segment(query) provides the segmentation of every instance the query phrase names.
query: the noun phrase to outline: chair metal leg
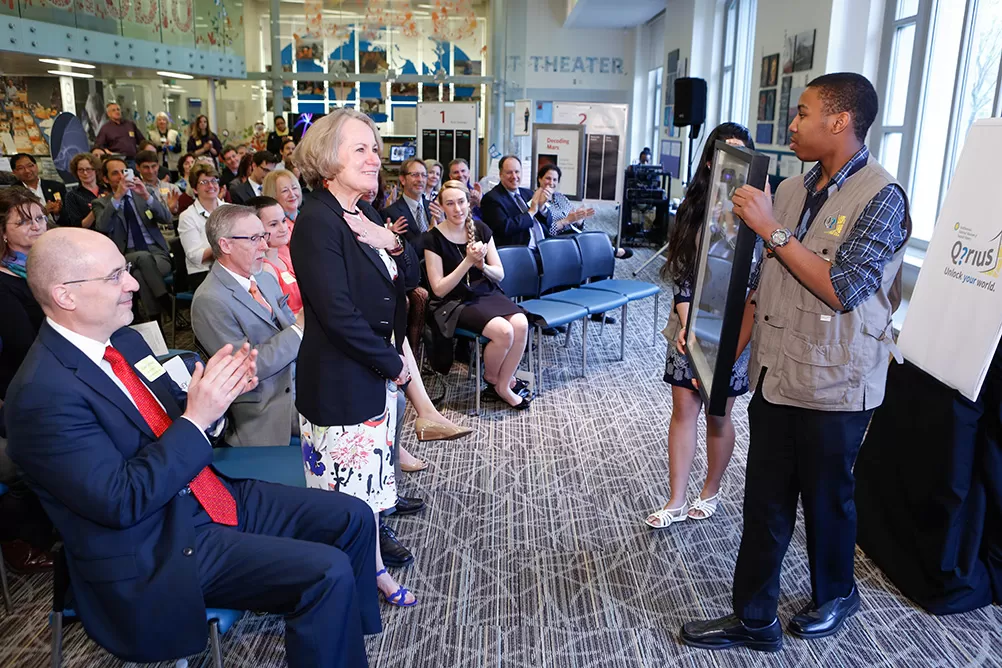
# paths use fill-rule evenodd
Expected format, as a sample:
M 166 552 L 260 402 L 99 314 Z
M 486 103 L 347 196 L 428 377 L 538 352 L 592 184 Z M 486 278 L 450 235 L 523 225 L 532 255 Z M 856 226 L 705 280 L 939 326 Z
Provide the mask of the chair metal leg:
M 585 377 L 587 373 L 587 339 L 588 317 L 586 317 L 581 320 L 582 324 L 582 377 Z
M 600 339 L 603 337 L 604 333 L 605 319 L 606 321 L 606 315 L 603 311 L 602 316 L 602 318 L 600 322 L 600 331 L 599 335 Z
M 51 668 L 61 668 L 61 661 L 62 657 L 61 653 L 63 618 L 63 613 L 60 611 L 51 613 L 51 627 L 52 631 L 51 652 Z
M 652 345 L 657 345 L 657 335 L 658 331 L 657 326 L 659 323 L 659 299 L 660 293 L 655 293 L 654 298 L 654 314 L 652 338 Z
M 223 668 L 222 654 L 218 624 L 218 620 L 214 619 L 209 622 L 210 640 L 210 645 L 213 663 L 214 668 Z
M 2 595 L 7 612 L 7 614 L 13 614 L 13 606 L 8 584 L 6 569 L 2 556 L 0 553 L 0 589 L 2 589 Z
M 564 345 L 565 349 L 568 346 L 571 334 L 572 323 L 568 323 L 566 326 L 566 332 Z
M 537 325 L 536 330 L 537 367 L 538 371 L 537 396 L 542 394 L 543 367 L 542 362 L 542 327 Z
M 621 328 L 620 361 L 624 361 L 625 351 L 625 336 L 627 324 L 627 311 L 628 303 L 622 306 L 621 321 Z
M 481 365 L 481 347 L 479 339 L 474 341 L 475 351 L 476 372 L 475 387 L 476 400 L 475 401 L 475 410 L 474 415 L 480 416 L 481 398 L 482 370 Z
M 176 348 L 177 313 L 177 299 L 175 296 L 172 300 L 172 322 L 171 345 L 172 348 Z

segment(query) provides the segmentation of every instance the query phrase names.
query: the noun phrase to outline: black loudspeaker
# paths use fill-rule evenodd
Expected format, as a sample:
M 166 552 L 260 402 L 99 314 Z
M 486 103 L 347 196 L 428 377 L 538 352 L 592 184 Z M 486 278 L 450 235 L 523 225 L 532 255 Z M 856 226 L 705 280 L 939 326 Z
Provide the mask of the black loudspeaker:
M 674 92 L 675 102 L 673 123 L 675 127 L 700 126 L 705 122 L 707 93 L 707 83 L 704 79 L 685 77 L 676 79 Z

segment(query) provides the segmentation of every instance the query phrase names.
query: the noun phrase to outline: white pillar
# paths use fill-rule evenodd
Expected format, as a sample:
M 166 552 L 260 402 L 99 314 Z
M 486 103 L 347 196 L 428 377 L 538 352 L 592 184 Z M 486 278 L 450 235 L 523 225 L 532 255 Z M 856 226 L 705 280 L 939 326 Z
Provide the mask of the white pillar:
M 214 132 L 218 131 L 217 116 L 216 93 L 216 80 L 213 78 L 208 81 L 207 118 L 208 117 L 209 128 Z

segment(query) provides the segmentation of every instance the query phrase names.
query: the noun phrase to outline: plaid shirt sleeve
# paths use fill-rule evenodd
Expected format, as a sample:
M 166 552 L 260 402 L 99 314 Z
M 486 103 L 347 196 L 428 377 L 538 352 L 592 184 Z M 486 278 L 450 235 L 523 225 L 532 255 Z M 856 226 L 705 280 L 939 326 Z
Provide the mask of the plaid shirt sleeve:
M 905 200 L 899 187 L 892 184 L 885 187 L 867 205 L 848 237 L 837 250 L 834 262 L 830 270 L 830 276 L 835 292 L 846 311 L 852 310 L 876 292 L 880 285 L 884 268 L 898 249 L 904 244 L 907 234 L 905 224 Z

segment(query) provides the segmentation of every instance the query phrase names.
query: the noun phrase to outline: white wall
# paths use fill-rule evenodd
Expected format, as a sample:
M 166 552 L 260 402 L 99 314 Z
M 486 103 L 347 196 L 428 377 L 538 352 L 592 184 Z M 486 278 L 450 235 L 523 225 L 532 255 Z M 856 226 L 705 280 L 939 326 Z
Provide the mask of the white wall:
M 568 10 L 566 0 L 513 0 L 509 7 L 506 41 L 506 79 L 510 87 L 525 88 L 525 96 L 535 100 L 561 100 L 630 103 L 634 84 L 634 33 L 632 29 L 575 29 L 562 27 Z M 516 33 L 524 24 L 524 37 Z

